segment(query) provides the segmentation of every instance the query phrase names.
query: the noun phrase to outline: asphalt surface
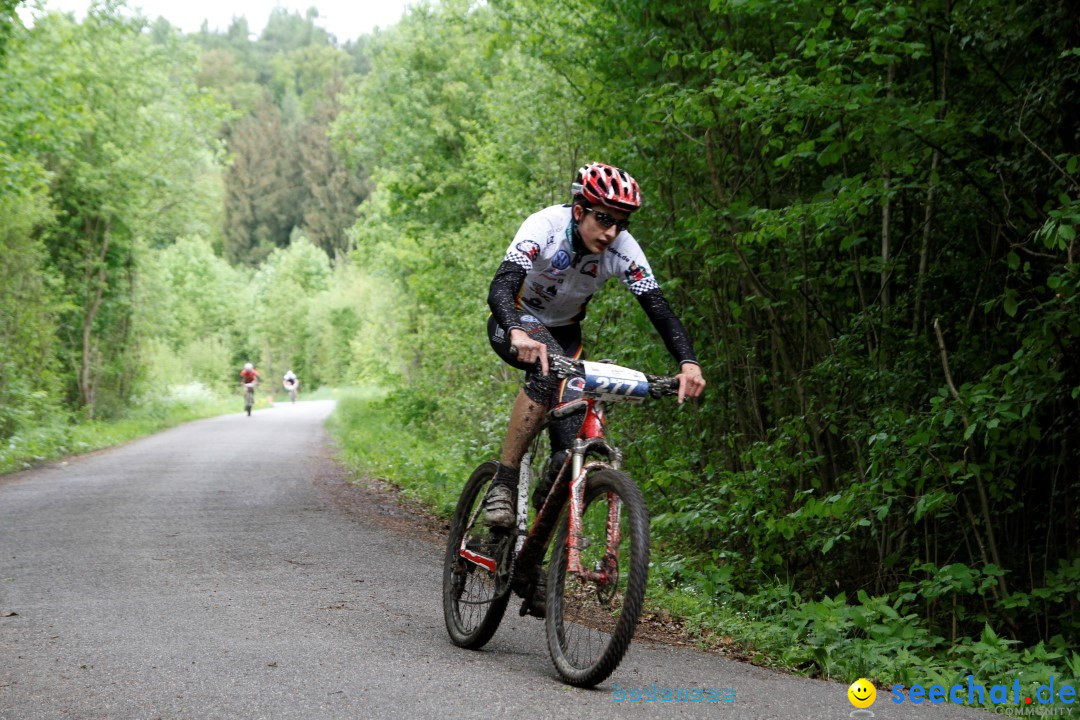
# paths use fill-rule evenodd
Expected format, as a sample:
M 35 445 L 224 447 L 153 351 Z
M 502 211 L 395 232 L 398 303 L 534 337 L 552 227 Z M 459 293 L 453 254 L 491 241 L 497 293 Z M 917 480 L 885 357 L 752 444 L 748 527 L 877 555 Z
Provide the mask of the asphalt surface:
M 332 410 L 331 402 L 304 402 L 186 424 L 119 448 L 0 478 L 0 720 L 55 718 L 617 718 L 629 717 L 848 718 L 852 712 L 844 684 L 800 678 L 689 649 L 636 640 L 611 680 L 590 691 L 563 686 L 549 662 L 541 620 L 518 618 L 514 602 L 497 634 L 483 651 L 464 651 L 450 644 L 443 623 L 440 596 L 442 550 L 437 527 L 404 511 L 388 494 L 348 484 L 346 474 L 335 462 L 322 423 Z M 871 710 L 877 718 L 986 718 L 988 714 L 950 704 L 894 705 L 883 687 Z M 629 701 L 635 690 L 648 698 L 654 688 L 729 688 L 735 699 L 718 702 Z

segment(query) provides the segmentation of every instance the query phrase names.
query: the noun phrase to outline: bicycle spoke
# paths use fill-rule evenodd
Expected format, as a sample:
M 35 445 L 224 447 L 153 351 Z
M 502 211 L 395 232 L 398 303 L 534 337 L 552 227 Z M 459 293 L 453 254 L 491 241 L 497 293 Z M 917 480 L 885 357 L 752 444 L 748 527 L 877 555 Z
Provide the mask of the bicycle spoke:
M 590 479 L 579 537 L 569 538 L 565 521 L 553 554 L 548 603 L 548 627 L 549 649 L 560 673 L 572 684 L 591 686 L 607 677 L 620 662 L 635 629 L 643 598 L 648 560 L 647 519 L 640 493 L 627 476 L 610 470 L 597 473 Z M 566 549 L 568 541 L 579 549 L 582 573 L 570 572 Z
M 485 492 L 494 473 L 493 463 L 484 463 L 471 477 L 462 493 L 453 521 L 444 562 L 443 600 L 446 625 L 452 640 L 462 647 L 478 648 L 487 642 L 497 629 L 509 599 L 509 575 L 512 563 L 513 537 L 510 533 L 492 533 L 478 521 Z M 482 558 L 493 559 L 495 571 L 488 570 L 480 563 Z M 465 557 L 462 548 L 463 544 L 466 551 L 477 556 L 474 561 Z

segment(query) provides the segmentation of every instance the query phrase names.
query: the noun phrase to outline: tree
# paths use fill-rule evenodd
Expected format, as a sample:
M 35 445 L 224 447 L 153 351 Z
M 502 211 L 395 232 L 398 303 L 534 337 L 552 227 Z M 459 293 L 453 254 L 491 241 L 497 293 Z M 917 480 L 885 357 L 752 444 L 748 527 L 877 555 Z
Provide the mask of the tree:
M 287 246 L 292 229 L 300 223 L 302 188 L 299 178 L 300 170 L 295 154 L 295 149 L 283 124 L 277 106 L 264 96 L 255 115 L 238 121 L 230 136 L 229 144 L 233 162 L 226 173 L 225 224 L 226 254 L 229 260 L 253 264 L 265 259 L 274 248 Z
M 306 193 L 303 203 L 303 234 L 332 257 L 342 257 L 349 248 L 349 240 L 346 231 L 355 221 L 357 208 L 367 193 L 367 186 L 357 171 L 351 171 L 341 156 L 330 144 L 329 130 L 339 110 L 334 102 L 326 101 L 321 104 L 300 131 L 298 150 L 301 176 Z
M 201 182 L 214 161 L 211 130 L 221 122 L 219 109 L 197 92 L 190 72 L 173 72 L 174 64 L 191 69 L 191 57 L 180 44 L 156 45 L 140 33 L 143 21 L 125 19 L 112 7 L 95 7 L 81 25 L 64 15 L 41 16 L 17 56 L 11 57 L 10 73 L 22 79 L 26 92 L 13 100 L 26 106 L 8 109 L 28 123 L 49 109 L 56 109 L 45 132 L 26 133 L 26 148 L 50 174 L 49 190 L 56 212 L 55 221 L 42 229 L 51 267 L 63 280 L 64 311 L 59 316 L 62 361 L 75 370 L 71 394 L 91 417 L 100 405 L 122 402 L 133 389 L 138 375 L 135 338 L 131 334 L 132 295 L 137 269 L 134 257 L 135 238 L 142 236 L 159 243 L 174 233 L 209 227 L 203 207 L 207 194 Z
M 136 299 L 140 312 L 135 319 L 136 331 L 141 339 L 149 382 L 156 388 L 196 381 L 208 387 L 225 390 L 234 377 L 241 349 L 246 345 L 255 308 L 248 286 L 250 279 L 247 273 L 234 268 L 215 254 L 209 242 L 201 237 L 183 238 L 164 248 L 139 247 L 136 260 L 142 269 L 138 276 Z
M 16 8 L 21 4 L 22 0 L 0 0 L 0 61 L 1 63 L 5 54 L 8 40 L 17 21 Z
M 721 557 L 728 589 L 753 592 L 760 576 L 779 577 L 802 593 L 871 591 L 923 619 L 931 634 L 978 633 L 985 621 L 1030 644 L 1080 632 L 1062 590 L 1076 574 L 1080 450 L 1070 440 L 1080 423 L 1075 323 L 1077 180 L 1075 22 L 1060 5 L 777 2 L 704 3 L 495 0 L 419 9 L 367 47 L 371 70 L 346 97 L 332 135 L 374 184 L 355 229 L 356 261 L 396 279 L 415 301 L 409 320 L 408 385 L 442 399 L 429 429 L 468 415 L 468 377 L 491 372 L 467 317 L 481 313 L 487 276 L 521 216 L 563 195 L 574 162 L 599 158 L 625 166 L 642 182 L 647 202 L 634 224 L 669 296 L 690 327 L 714 388 L 699 414 L 660 409 L 639 423 L 641 457 L 665 459 L 658 491 L 647 490 L 662 508 L 659 526 L 677 529 L 674 545 L 698 559 L 679 570 L 713 579 Z M 622 349 L 623 361 L 657 368 L 663 352 L 640 340 L 643 327 L 622 296 L 606 293 L 591 303 L 597 345 Z M 942 568 L 960 564 L 976 580 L 940 590 Z M 674 454 L 664 438 L 692 438 Z M 872 572 L 864 572 L 868 546 L 877 551 Z M 1018 612 L 1036 603 L 1040 620 Z
M 251 331 L 258 341 L 266 371 L 273 377 L 278 377 L 290 368 L 302 376 L 309 377 L 312 364 L 311 336 L 313 331 L 309 316 L 314 298 L 329 288 L 331 273 L 329 259 L 323 251 L 313 245 L 300 235 L 287 248 L 276 250 L 257 271 L 254 280 L 255 301 L 258 311 Z

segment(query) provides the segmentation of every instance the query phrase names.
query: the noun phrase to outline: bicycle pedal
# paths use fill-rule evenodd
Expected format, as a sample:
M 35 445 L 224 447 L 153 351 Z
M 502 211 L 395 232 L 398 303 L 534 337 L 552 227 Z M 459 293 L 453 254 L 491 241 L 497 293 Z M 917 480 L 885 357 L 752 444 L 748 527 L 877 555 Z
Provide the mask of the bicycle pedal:
M 543 597 L 534 597 L 524 601 L 519 611 L 519 616 L 523 616 L 530 615 L 543 620 L 546 616 L 546 604 Z

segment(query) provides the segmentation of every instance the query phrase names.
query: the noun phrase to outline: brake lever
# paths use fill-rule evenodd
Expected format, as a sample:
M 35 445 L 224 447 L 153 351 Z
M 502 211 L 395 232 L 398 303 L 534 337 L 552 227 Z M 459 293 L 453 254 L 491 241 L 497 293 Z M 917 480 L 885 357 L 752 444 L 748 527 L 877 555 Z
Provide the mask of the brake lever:
M 564 378 L 574 373 L 578 370 L 578 366 L 577 362 L 565 356 L 556 354 L 552 354 L 548 356 L 549 372 L 559 377 Z M 518 348 L 510 344 L 508 352 L 512 358 L 518 357 Z M 539 366 L 540 361 L 538 359 L 535 363 Z

